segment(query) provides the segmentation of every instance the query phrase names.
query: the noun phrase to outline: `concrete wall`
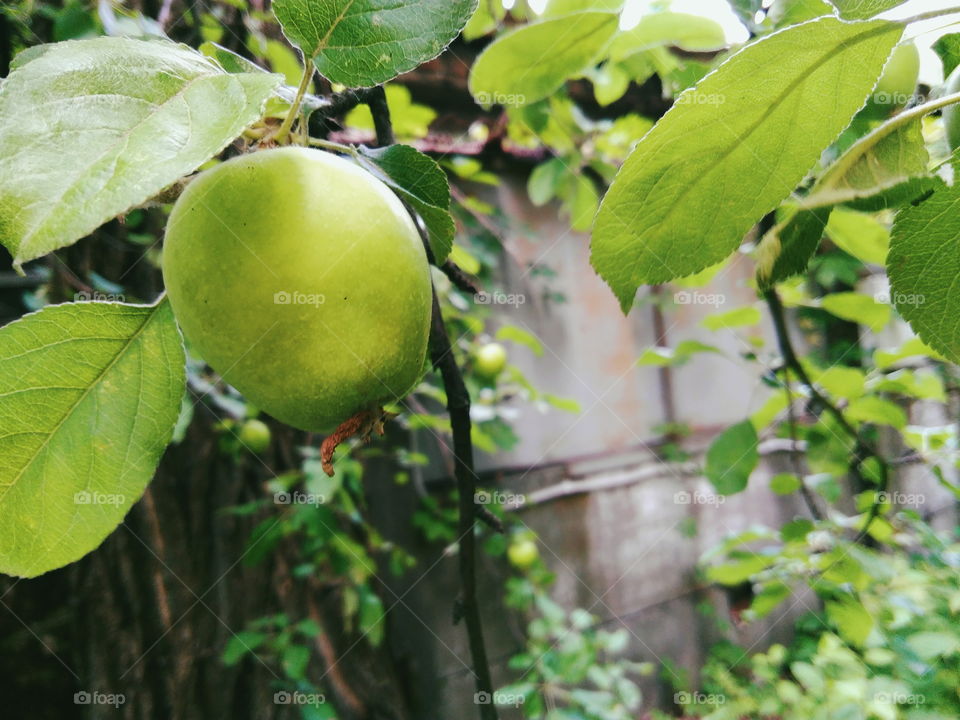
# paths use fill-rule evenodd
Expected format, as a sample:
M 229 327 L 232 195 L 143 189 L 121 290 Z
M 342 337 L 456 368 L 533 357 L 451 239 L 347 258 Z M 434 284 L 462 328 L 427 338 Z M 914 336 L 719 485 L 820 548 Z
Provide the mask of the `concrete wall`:
M 567 607 L 587 607 L 609 627 L 625 627 L 632 635 L 632 655 L 655 662 L 665 658 L 691 669 L 699 667 L 718 633 L 696 608 L 705 600 L 715 605 L 719 620 L 732 622 L 729 638 L 755 650 L 788 638 L 793 618 L 815 607 L 812 596 L 800 592 L 765 621 L 745 626 L 732 621 L 724 591 L 700 585 L 694 570 L 701 555 L 724 537 L 758 524 L 776 527 L 808 512 L 797 496 L 778 497 L 768 489 L 768 477 L 795 467 L 784 451 L 767 452 L 747 491 L 718 503 L 707 481 L 698 475 L 703 453 L 715 433 L 755 412 L 772 392 L 759 382 L 758 370 L 738 357 L 766 343 L 761 353 L 777 354 L 767 315 L 759 326 L 710 333 L 698 324 L 708 314 L 757 301 L 749 282 L 754 267 L 747 257 L 737 258 L 705 288 L 693 291 L 699 300 L 664 311 L 665 345 L 692 338 L 720 347 L 724 355 L 699 355 L 687 365 L 666 372 L 636 365 L 637 358 L 657 341 L 653 306 L 647 302 L 624 318 L 613 295 L 589 266 L 589 237 L 572 233 L 553 207 L 538 209 L 527 204 L 522 182 L 507 180 L 486 199 L 500 207 L 516 226 L 504 240 L 507 259 L 501 269 L 501 291 L 526 296 L 525 304 L 495 306 L 496 318 L 533 332 L 545 345 L 542 358 L 519 346 L 511 347 L 511 358 L 542 391 L 577 399 L 584 410 L 578 416 L 517 402 L 514 426 L 521 440 L 512 452 L 479 459 L 480 468 L 492 474 L 498 487 L 527 495 L 532 501 L 515 515 L 539 534 L 542 555 L 557 577 L 554 596 Z M 406 639 L 411 656 L 422 657 L 423 624 L 428 625 L 437 642 L 428 651 L 438 685 L 421 687 L 419 692 L 438 695 L 435 718 L 466 717 L 463 707 L 473 693 L 465 632 L 444 622 L 457 587 L 454 558 L 446 558 L 429 572 L 442 575 L 450 593 L 436 593 L 436 576 L 428 594 L 424 585 L 407 587 L 399 623 L 412 629 Z M 523 628 L 501 607 L 496 579 L 482 585 L 490 651 L 499 683 L 511 680 L 505 661 L 518 649 Z M 686 422 L 694 432 L 683 444 L 690 457 L 688 464 L 664 461 L 658 429 L 666 421 Z M 949 496 L 918 469 L 909 471 L 909 483 L 919 483 L 931 501 L 951 507 Z M 669 692 L 660 680 L 652 678 L 644 682 L 645 706 L 669 704 Z M 533 264 L 547 264 L 557 275 L 546 281 L 529 272 Z M 486 564 L 480 576 L 501 578 L 504 568 Z M 560 304 L 544 300 L 547 291 L 561 291 L 568 301 Z M 890 346 L 898 337 L 869 339 Z

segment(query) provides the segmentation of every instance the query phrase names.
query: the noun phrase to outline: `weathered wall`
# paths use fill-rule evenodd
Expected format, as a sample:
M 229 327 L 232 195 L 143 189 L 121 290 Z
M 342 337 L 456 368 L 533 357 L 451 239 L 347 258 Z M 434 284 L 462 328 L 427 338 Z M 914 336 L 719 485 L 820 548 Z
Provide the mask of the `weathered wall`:
M 796 468 L 783 446 L 770 445 L 747 490 L 720 503 L 695 469 L 715 433 L 757 411 L 771 391 L 760 383 L 756 370 L 738 357 L 756 349 L 748 340 L 764 340 L 771 356 L 777 354 L 767 317 L 756 327 L 710 332 L 699 326 L 704 315 L 757 301 L 750 283 L 752 260 L 738 257 L 705 288 L 689 291 L 683 304 L 664 310 L 662 345 L 693 338 L 721 348 L 723 355 L 698 355 L 687 365 L 665 372 L 635 365 L 639 355 L 657 342 L 653 304 L 645 302 L 624 318 L 612 293 L 589 266 L 589 237 L 569 232 L 554 207 L 535 209 L 526 202 L 522 181 L 505 181 L 488 200 L 500 206 L 516 227 L 504 240 L 508 258 L 501 269 L 501 291 L 526 296 L 525 304 L 496 306 L 496 317 L 535 333 L 546 349 L 542 358 L 519 346 L 511 348 L 511 359 L 544 391 L 577 399 L 584 411 L 577 416 L 518 403 L 515 427 L 521 441 L 512 452 L 479 459 L 492 485 L 543 500 L 529 503 L 515 515 L 539 534 L 542 555 L 557 577 L 554 595 L 567 607 L 587 607 L 608 627 L 624 627 L 632 634 L 632 654 L 646 660 L 667 659 L 694 670 L 718 636 L 715 621 L 704 618 L 696 606 L 707 599 L 715 605 L 720 621 L 732 620 L 725 592 L 703 586 L 695 571 L 699 558 L 722 538 L 757 524 L 777 527 L 795 517 L 810 515 L 798 496 L 778 497 L 767 488 L 769 476 Z M 432 651 L 441 684 L 434 717 L 461 717 L 474 687 L 464 663 L 469 658 L 463 629 L 427 621 L 437 638 Z M 815 607 L 815 599 L 801 591 L 765 621 L 746 626 L 733 622 L 729 638 L 755 650 L 789 637 L 793 618 Z M 519 628 L 489 592 L 497 583 L 489 582 L 485 608 L 490 648 L 498 680 L 507 683 L 506 659 L 519 647 Z M 450 595 L 436 592 L 437 572 L 447 575 L 451 596 L 455 591 L 455 561 L 451 558 L 432 571 L 430 587 L 413 588 L 405 602 L 422 618 L 443 618 L 449 611 Z M 667 463 L 660 456 L 659 426 L 667 421 L 686 422 L 694 432 L 683 443 L 694 467 Z M 952 507 L 948 495 L 930 478 L 912 468 L 904 480 L 921 485 L 927 502 Z M 644 681 L 645 705 L 670 705 L 670 692 L 657 677 Z M 557 274 L 546 283 L 529 273 L 530 264 L 546 264 Z M 546 288 L 564 293 L 568 301 L 560 304 L 544 300 Z M 892 335 L 864 341 L 891 346 L 904 338 Z M 422 643 L 422 627 L 413 622 L 409 643 Z M 488 565 L 481 572 L 504 572 Z

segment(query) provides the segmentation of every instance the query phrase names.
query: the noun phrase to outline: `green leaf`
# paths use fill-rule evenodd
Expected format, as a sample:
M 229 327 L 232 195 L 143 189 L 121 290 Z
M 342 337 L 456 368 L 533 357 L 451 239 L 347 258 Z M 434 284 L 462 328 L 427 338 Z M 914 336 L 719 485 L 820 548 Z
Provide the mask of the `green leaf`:
M 455 233 L 455 225 L 450 213 L 450 190 L 446 174 L 433 159 L 407 145 L 392 145 L 384 148 L 361 148 L 360 152 L 367 168 L 372 170 L 413 207 L 423 220 L 429 233 L 430 245 L 437 263 L 442 264 L 450 254 Z
M 845 640 L 856 647 L 863 647 L 874 625 L 874 621 L 872 617 L 863 605 L 853 597 L 846 597 L 840 600 L 825 603 L 826 613 L 829 619 L 835 626 L 840 636 Z
M 168 302 L 149 307 L 108 303 L 80 303 L 51 306 L 9 324 L 0 331 L 0 500 L 0 572 L 31 578 L 74 561 L 96 548 L 116 527 L 144 491 L 173 432 L 185 387 L 184 351 Z
M 310 658 L 310 652 L 306 646 L 292 644 L 285 647 L 282 653 L 281 662 L 285 675 L 294 680 L 300 680 L 304 678 Z
M 750 475 L 759 462 L 758 446 L 758 438 L 752 422 L 746 420 L 728 428 L 715 439 L 707 451 L 706 458 L 705 474 L 719 493 L 726 495 L 737 493 L 745 489 Z
M 635 53 L 663 46 L 676 46 L 684 50 L 695 52 L 716 50 L 726 47 L 726 38 L 723 28 L 715 21 L 699 15 L 667 11 L 663 11 L 645 15 L 636 26 L 618 34 L 610 46 L 609 53 L 612 60 L 621 60 Z
M 960 63 L 960 34 L 956 33 L 941 36 L 934 44 L 932 48 L 941 59 L 943 67 L 943 74 L 945 78 L 951 75 L 953 71 Z
M 539 339 L 533 334 L 514 325 L 503 325 L 497 331 L 495 337 L 499 340 L 504 340 L 514 342 L 527 347 L 538 357 L 542 356 L 544 352 L 543 346 Z
M 268 636 L 263 633 L 252 631 L 242 631 L 235 634 L 228 642 L 225 648 L 221 659 L 224 664 L 228 666 L 233 666 L 240 662 L 247 654 L 253 652 L 266 641 Z
M 680 95 L 672 108 L 638 144 L 625 163 L 603 201 L 594 228 L 591 264 L 615 292 L 625 313 L 631 307 L 638 285 L 659 283 L 694 273 L 732 253 L 755 223 L 790 194 L 863 104 L 902 32 L 902 26 L 888 22 L 848 23 L 826 16 L 764 37 L 735 54 L 696 86 Z
M 480 0 L 477 9 L 463 29 L 463 38 L 468 41 L 477 39 L 493 32 L 506 15 L 506 11 L 501 1 L 495 0 Z
M 928 661 L 952 655 L 960 650 L 960 637 L 952 633 L 944 632 L 925 631 L 915 633 L 907 638 L 907 643 L 910 647 L 920 658 Z
M 714 330 L 747 326 L 757 324 L 761 319 L 761 314 L 759 309 L 747 306 L 728 311 L 721 313 L 713 314 L 704 318 L 701 322 L 702 326 L 710 330 Z
M 853 400 L 844 412 L 849 419 L 857 421 L 890 426 L 900 430 L 905 429 L 907 422 L 906 412 L 896 403 L 874 395 L 869 395 Z
M 373 592 L 366 588 L 361 588 L 359 614 L 359 628 L 369 642 L 376 647 L 382 642 L 384 636 L 386 615 L 380 598 Z
M 837 208 L 832 212 L 825 231 L 834 244 L 849 254 L 866 263 L 885 265 L 889 244 L 889 230 L 872 216 L 843 208 Z
M 627 92 L 632 78 L 625 70 L 615 63 L 607 62 L 589 74 L 590 79 L 594 90 L 594 94 L 598 104 L 605 107 L 620 99 Z
M 862 396 L 865 391 L 865 375 L 862 369 L 835 364 L 821 373 L 811 372 L 813 381 L 822 387 L 832 396 L 847 399 L 854 399 Z
M 570 78 L 582 72 L 594 62 L 617 30 L 619 17 L 616 13 L 589 11 L 541 21 L 518 28 L 503 35 L 485 49 L 477 59 L 470 72 L 469 84 L 472 95 L 483 105 L 495 104 L 517 106 L 533 103 L 552 94 Z
M 706 573 L 710 581 L 729 586 L 741 584 L 768 567 L 774 562 L 774 558 L 751 554 L 746 554 L 743 558 L 735 562 L 722 564 L 709 567 Z
M 718 348 L 693 340 L 683 340 L 673 348 L 667 347 L 653 347 L 646 349 L 636 363 L 641 366 L 678 366 L 687 362 L 693 355 L 701 353 L 709 353 L 722 354 Z
M 889 306 L 878 302 L 874 298 L 855 292 L 841 292 L 828 295 L 822 299 L 821 306 L 828 312 L 839 318 L 867 326 L 875 332 L 881 330 L 888 322 L 891 314 Z
M 531 202 L 538 207 L 545 205 L 555 198 L 562 181 L 567 173 L 566 166 L 562 159 L 554 157 L 536 166 L 528 177 L 527 189 Z
M 791 213 L 787 219 L 778 223 L 764 235 L 757 249 L 757 265 L 756 275 L 759 288 L 764 290 L 805 270 L 819 245 L 832 210 L 828 207 L 811 210 L 791 208 Z
M 887 264 L 892 299 L 900 314 L 925 343 L 941 353 L 953 362 L 960 362 L 960 325 L 956 322 L 960 314 L 960 288 L 956 281 L 960 274 L 960 254 L 957 249 L 960 238 L 960 184 L 938 190 L 922 204 L 903 208 L 895 218 Z
M 15 266 L 77 241 L 111 218 L 143 202 L 211 158 L 260 116 L 262 106 L 282 78 L 268 73 L 226 74 L 215 62 L 185 47 L 167 42 L 103 37 L 47 46 L 43 53 L 11 73 L 0 88 L 0 241 L 13 253 Z
M 833 3 L 839 11 L 841 17 L 847 20 L 861 20 L 868 19 L 904 3 L 907 0 L 833 0 Z
M 800 489 L 802 485 L 801 480 L 795 475 L 791 473 L 780 473 L 771 478 L 770 483 L 771 490 L 778 495 L 788 495 Z
M 457 35 L 477 8 L 477 0 L 274 0 L 273 9 L 287 38 L 313 59 L 318 71 L 331 81 L 351 87 L 370 87 L 387 81 L 439 55 Z
M 927 167 L 929 158 L 922 132 L 922 117 L 941 105 L 938 101 L 912 108 L 885 123 L 856 142 L 824 172 L 802 203 L 805 208 L 824 207 L 840 203 L 846 203 L 882 194 L 892 194 L 893 189 L 929 175 Z M 917 194 L 934 181 L 928 179 L 925 183 L 920 183 Z
M 429 134 L 429 126 L 436 119 L 437 113 L 430 107 L 413 102 L 410 90 L 403 85 L 392 84 L 385 87 L 385 92 L 395 135 L 400 138 L 423 138 Z M 371 111 L 366 104 L 361 104 L 350 111 L 344 120 L 348 127 L 375 131 L 375 125 Z
M 768 16 L 777 28 L 785 27 L 826 15 L 831 15 L 835 12 L 833 6 L 826 0 L 782 0 L 769 7 Z

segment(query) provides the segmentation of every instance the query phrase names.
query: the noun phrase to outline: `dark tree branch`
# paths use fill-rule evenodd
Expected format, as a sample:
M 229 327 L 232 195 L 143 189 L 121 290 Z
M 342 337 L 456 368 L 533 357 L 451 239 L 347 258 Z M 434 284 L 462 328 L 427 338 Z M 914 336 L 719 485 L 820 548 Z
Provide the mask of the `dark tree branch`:
M 457 265 L 448 259 L 440 267 L 441 271 L 450 279 L 454 286 L 463 292 L 472 295 L 478 294 L 479 290 L 470 277 Z
M 776 290 L 771 288 L 764 293 L 764 298 L 769 308 L 782 358 L 784 370 L 793 373 L 806 388 L 812 401 L 830 415 L 850 438 L 854 441 L 853 457 L 849 467 L 860 488 L 869 486 L 862 469 L 863 463 L 871 457 L 876 460 L 880 473 L 880 481 L 877 485 L 881 492 L 887 490 L 889 482 L 889 465 L 879 452 L 851 425 L 838 407 L 817 390 L 798 358 L 792 344 L 786 322 L 784 308 Z M 865 522 L 856 539 L 859 542 L 865 538 L 874 520 L 878 517 L 881 503 L 874 500 Z M 785 373 L 784 382 L 789 385 L 789 375 Z
M 475 526 L 478 513 L 475 501 L 477 475 L 474 471 L 470 410 L 471 400 L 453 351 L 442 316 L 436 289 L 432 288 L 432 312 L 429 345 L 433 365 L 440 373 L 447 396 L 447 409 L 450 418 L 458 495 L 458 555 L 461 595 L 454 609 L 455 623 L 460 617 L 465 620 L 477 693 L 487 701 L 478 704 L 481 720 L 497 720 L 498 714 L 492 697 L 493 687 L 484 639 L 476 588 L 476 549 Z M 379 146 L 393 144 L 394 138 L 390 116 L 383 88 L 379 86 L 367 92 L 363 101 L 369 106 L 373 118 Z M 421 223 L 416 223 L 429 261 L 436 264 L 427 235 Z

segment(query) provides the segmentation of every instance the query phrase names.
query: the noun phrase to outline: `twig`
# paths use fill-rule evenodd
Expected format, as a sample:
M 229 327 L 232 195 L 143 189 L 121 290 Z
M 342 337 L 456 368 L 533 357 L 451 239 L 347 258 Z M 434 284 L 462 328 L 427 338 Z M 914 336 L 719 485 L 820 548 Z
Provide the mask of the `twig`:
M 463 292 L 472 295 L 477 295 L 479 290 L 470 277 L 457 265 L 448 259 L 440 266 L 441 271 L 450 279 L 454 286 Z
M 458 495 L 459 572 L 462 594 L 455 606 L 455 615 L 465 620 L 477 692 L 486 698 L 487 702 L 478 704 L 481 720 L 498 720 L 498 712 L 492 700 L 493 685 L 485 645 L 476 589 L 476 541 L 474 532 L 477 513 L 475 499 L 477 477 L 473 467 L 473 451 L 471 433 L 470 396 L 455 358 L 442 316 L 436 289 L 432 288 L 432 314 L 429 343 L 432 363 L 441 375 L 447 397 L 447 410 L 450 417 Z M 379 87 L 371 90 L 366 100 L 372 114 L 379 146 L 393 144 L 394 138 L 389 110 L 383 88 Z M 420 223 L 416 223 L 428 258 L 433 259 L 427 235 Z
M 856 479 L 859 487 L 866 487 L 866 482 L 862 470 L 863 463 L 872 456 L 877 462 L 881 476 L 878 485 L 881 492 L 886 491 L 889 480 L 889 469 L 886 461 L 861 435 L 848 421 L 838 407 L 818 391 L 800 362 L 793 347 L 786 324 L 784 308 L 776 290 L 771 288 L 764 293 L 764 298 L 770 311 L 785 370 L 794 373 L 807 390 L 812 400 L 833 417 L 841 428 L 854 440 L 853 461 L 850 466 L 850 470 Z M 873 522 L 879 514 L 880 504 L 876 499 L 872 504 L 866 520 L 856 539 L 858 543 L 865 538 Z M 788 374 L 784 382 L 789 383 Z
M 800 493 L 812 516 L 816 520 L 822 520 L 823 516 L 816 504 L 810 490 L 803 481 L 803 474 L 799 458 L 796 452 L 791 452 L 790 456 L 797 478 L 800 482 Z M 794 399 L 788 377 L 784 378 L 784 389 L 786 396 L 790 439 L 794 448 L 798 447 L 798 441 L 796 429 L 797 420 L 794 408 Z

